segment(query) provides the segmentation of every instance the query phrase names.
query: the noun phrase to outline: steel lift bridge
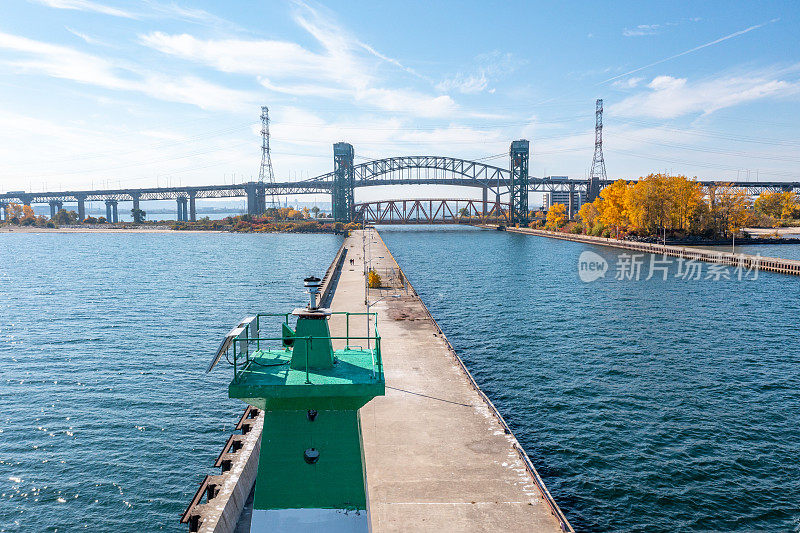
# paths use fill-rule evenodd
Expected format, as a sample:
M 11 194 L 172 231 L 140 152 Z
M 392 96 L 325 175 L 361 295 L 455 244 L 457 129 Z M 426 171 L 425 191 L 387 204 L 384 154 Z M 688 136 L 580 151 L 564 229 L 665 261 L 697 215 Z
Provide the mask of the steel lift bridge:
M 196 198 L 247 197 L 247 214 L 258 215 L 264 208 L 266 195 L 331 194 L 334 220 L 345 222 L 358 221 L 389 223 L 417 223 L 450 222 L 463 217 L 512 224 L 528 222 L 528 198 L 530 192 L 568 192 L 571 200 L 576 192 L 587 193 L 587 179 L 535 177 L 529 175 L 530 148 L 528 140 L 516 140 L 510 144 L 508 169 L 481 162 L 443 156 L 403 156 L 378 159 L 355 164 L 355 152 L 351 144 L 342 142 L 333 145 L 334 171 L 310 179 L 299 181 L 249 182 L 241 184 L 46 192 L 16 191 L 0 194 L 0 217 L 4 216 L 4 207 L 13 202 L 26 205 L 49 204 L 53 215 L 68 202 L 76 202 L 78 215 L 81 220 L 86 218 L 85 201 L 103 201 L 106 205 L 106 219 L 110 222 L 118 221 L 118 202 L 132 202 L 132 209 L 138 209 L 141 200 L 174 200 L 177 205 L 177 221 L 196 221 Z M 452 198 L 415 200 L 393 199 L 355 203 L 355 188 L 386 185 L 446 185 L 481 189 L 481 200 Z M 700 181 L 705 186 L 734 185 L 753 195 L 766 191 L 800 191 L 800 182 L 752 182 Z M 612 180 L 602 180 L 600 188 L 610 184 Z

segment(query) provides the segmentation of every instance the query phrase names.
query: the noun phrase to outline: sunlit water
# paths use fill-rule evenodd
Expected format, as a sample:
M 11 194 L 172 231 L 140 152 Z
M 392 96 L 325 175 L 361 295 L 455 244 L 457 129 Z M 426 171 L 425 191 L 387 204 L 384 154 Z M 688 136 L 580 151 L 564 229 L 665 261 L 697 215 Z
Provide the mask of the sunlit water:
M 640 280 L 615 280 L 620 250 L 502 232 L 467 229 L 384 228 L 383 238 L 475 377 L 505 417 L 577 531 L 797 531 L 800 518 L 800 278 L 766 273 L 727 276 L 709 275 L 706 262 L 700 281 L 676 278 L 677 264 L 669 266 L 667 282 L 660 270 L 647 282 L 650 256 L 643 256 Z M 610 266 L 606 277 L 587 284 L 578 278 L 578 257 L 586 249 L 603 256 Z
M 301 279 L 310 273 L 323 274 L 342 240 L 334 235 L 147 234 L 1 234 L 0 239 L 0 531 L 99 531 L 138 532 L 158 530 L 187 531 L 177 522 L 205 474 L 212 472 L 212 465 L 245 405 L 227 398 L 228 367 L 224 363 L 208 375 L 203 372 L 222 336 L 246 313 L 259 310 L 287 310 L 305 300 Z
M 614 280 L 617 251 L 542 238 L 460 228 L 382 229 L 384 239 L 479 382 L 505 416 L 576 528 L 584 531 L 795 530 L 800 516 L 800 351 L 798 343 L 799 278 L 761 273 L 756 280 L 689 281 L 656 275 L 650 281 Z M 136 234 L 3 234 L 0 239 L 0 527 L 4 531 L 185 531 L 177 520 L 233 428 L 243 406 L 225 395 L 230 374 L 224 363 L 208 376 L 203 371 L 219 340 L 235 321 L 252 310 L 286 310 L 305 300 L 298 281 L 308 273 L 322 273 L 332 259 L 341 239 L 332 235 Z M 586 284 L 577 277 L 578 254 L 591 248 L 611 265 L 606 277 Z

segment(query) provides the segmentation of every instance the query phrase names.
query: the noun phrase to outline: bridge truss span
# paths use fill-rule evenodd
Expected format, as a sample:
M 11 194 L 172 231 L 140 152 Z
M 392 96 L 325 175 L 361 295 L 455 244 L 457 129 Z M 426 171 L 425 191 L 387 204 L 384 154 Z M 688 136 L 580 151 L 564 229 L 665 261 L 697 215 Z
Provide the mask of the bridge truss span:
M 424 184 L 439 183 L 486 188 L 497 194 L 505 187 L 510 177 L 510 170 L 475 161 L 442 156 L 402 156 L 367 161 L 353 166 L 354 187 L 377 185 L 419 183 Z M 312 179 L 306 182 L 322 181 L 326 182 L 333 181 L 335 172 L 331 172 Z
M 473 199 L 432 199 L 395 200 L 384 200 L 355 204 L 355 221 L 376 224 L 419 224 L 496 223 L 509 224 L 509 203 L 492 202 Z

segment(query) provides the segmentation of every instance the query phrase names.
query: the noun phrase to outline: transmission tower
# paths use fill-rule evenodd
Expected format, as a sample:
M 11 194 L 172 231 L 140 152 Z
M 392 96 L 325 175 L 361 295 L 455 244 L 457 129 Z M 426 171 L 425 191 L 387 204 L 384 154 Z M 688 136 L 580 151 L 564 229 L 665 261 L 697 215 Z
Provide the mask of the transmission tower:
M 262 126 L 261 130 L 262 140 L 262 156 L 259 174 L 258 210 L 261 214 L 266 210 L 265 199 L 265 194 L 266 182 L 268 181 L 270 187 L 271 207 L 279 207 L 274 187 L 275 179 L 271 160 L 269 138 L 270 140 L 269 125 L 269 111 L 267 106 L 261 106 L 261 117 Z
M 602 148 L 602 129 L 603 99 L 596 99 L 596 106 L 595 148 L 588 185 L 587 196 L 587 201 L 591 202 L 599 196 L 600 190 L 600 181 L 607 179 L 603 153 Z

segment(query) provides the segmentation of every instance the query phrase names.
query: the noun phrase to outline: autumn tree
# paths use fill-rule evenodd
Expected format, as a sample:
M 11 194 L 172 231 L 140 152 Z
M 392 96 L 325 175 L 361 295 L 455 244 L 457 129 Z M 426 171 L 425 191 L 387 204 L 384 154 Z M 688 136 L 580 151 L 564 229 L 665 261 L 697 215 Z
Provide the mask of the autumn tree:
M 557 203 L 550 206 L 547 213 L 546 224 L 547 229 L 554 230 L 559 228 L 566 224 L 567 219 L 566 212 L 566 205 L 559 203 Z
M 749 216 L 750 199 L 745 190 L 734 188 L 731 184 L 715 187 L 711 196 L 712 200 L 711 210 L 715 221 L 717 232 L 723 235 L 730 235 L 734 234 L 747 224 Z
M 35 215 L 34 211 L 31 206 L 25 204 L 22 208 L 22 215 L 21 222 L 31 221 L 35 220 Z
M 6 219 L 10 221 L 13 219 L 19 220 L 22 217 L 23 209 L 21 205 L 16 203 L 11 203 L 6 206 Z
M 777 220 L 784 220 L 796 218 L 800 215 L 800 205 L 797 196 L 794 192 L 764 192 L 755 200 L 754 207 L 757 213 L 771 217 Z
M 579 210 L 577 216 L 578 220 L 580 221 L 587 233 L 599 222 L 600 212 L 598 208 L 603 199 L 599 198 L 592 202 L 583 204 Z
M 629 219 L 626 207 L 626 198 L 628 194 L 629 184 L 621 178 L 602 190 L 600 195 L 603 201 L 597 204 L 600 214 L 600 220 L 605 226 L 609 226 L 614 228 L 617 235 L 619 234 L 619 230 L 628 226 Z

